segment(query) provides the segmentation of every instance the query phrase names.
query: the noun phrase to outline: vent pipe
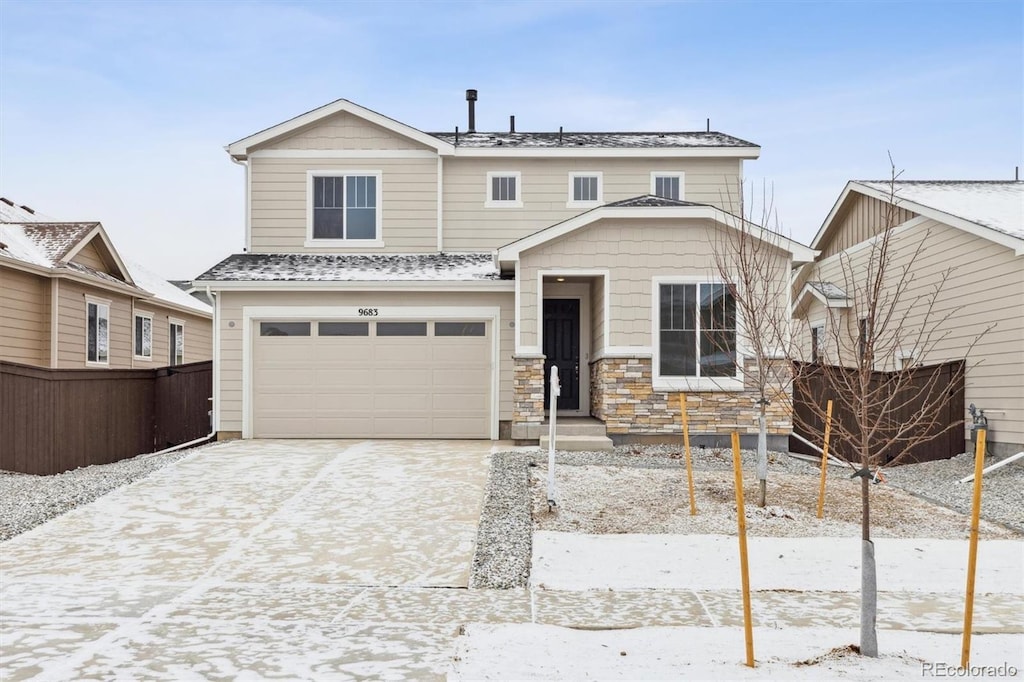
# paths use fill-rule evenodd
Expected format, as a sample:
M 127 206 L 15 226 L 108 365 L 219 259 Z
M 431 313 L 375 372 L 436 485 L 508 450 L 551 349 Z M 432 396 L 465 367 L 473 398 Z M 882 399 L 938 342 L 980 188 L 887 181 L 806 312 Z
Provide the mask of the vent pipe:
M 707 118 L 706 125 L 706 132 L 710 132 L 710 118 Z
M 467 133 L 471 134 L 476 132 L 475 125 L 475 104 L 478 98 L 478 94 L 476 89 L 466 89 L 466 98 L 468 105 L 468 126 Z
M 561 126 L 559 127 L 559 131 L 558 144 L 562 146 L 562 143 L 563 127 Z
M 510 134 L 515 133 L 515 117 L 514 115 L 510 115 Z
M 1020 179 L 1020 173 L 1019 175 L 1020 168 L 1019 166 L 1015 166 L 1015 181 L 1019 181 Z

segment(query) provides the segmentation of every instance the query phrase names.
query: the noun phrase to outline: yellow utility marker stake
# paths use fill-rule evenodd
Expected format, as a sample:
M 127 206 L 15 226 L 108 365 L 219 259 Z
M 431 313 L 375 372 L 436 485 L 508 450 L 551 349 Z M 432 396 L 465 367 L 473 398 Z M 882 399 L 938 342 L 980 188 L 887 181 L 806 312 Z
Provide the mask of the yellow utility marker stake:
M 980 514 L 984 460 L 986 437 L 986 429 L 980 428 L 977 432 L 975 459 L 975 472 L 969 547 L 966 594 L 962 647 L 961 668 L 969 668 L 970 648 L 973 612 Z
M 740 452 L 739 435 L 736 430 L 732 434 L 732 442 L 737 504 L 740 554 L 746 653 L 746 666 L 755 667 L 752 631 L 751 601 L 750 596 L 748 558 L 747 553 L 746 532 L 742 468 Z
M 696 515 L 697 511 L 695 499 L 691 453 L 689 437 L 689 429 L 687 407 L 687 394 L 681 393 L 679 397 L 682 420 L 682 426 L 684 441 L 684 450 L 688 481 L 690 512 L 691 516 Z
M 828 456 L 831 422 L 833 405 L 833 401 L 829 400 L 827 404 L 826 419 L 823 444 L 821 466 L 819 499 L 817 513 L 817 518 L 822 520 L 825 498 Z

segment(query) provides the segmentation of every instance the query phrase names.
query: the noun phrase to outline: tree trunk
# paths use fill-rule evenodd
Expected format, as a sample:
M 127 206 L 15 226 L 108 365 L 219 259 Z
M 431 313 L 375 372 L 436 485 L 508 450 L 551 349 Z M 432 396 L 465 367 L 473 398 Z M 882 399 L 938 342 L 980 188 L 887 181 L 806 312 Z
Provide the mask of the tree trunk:
M 861 478 L 862 508 L 862 562 L 860 651 L 863 656 L 878 657 L 878 649 L 876 625 L 877 611 L 877 589 L 876 568 L 873 543 L 870 538 L 870 506 L 869 502 L 870 482 L 866 476 Z
M 757 449 L 757 476 L 759 483 L 759 496 L 758 507 L 766 507 L 767 454 L 767 436 L 766 407 L 763 401 L 760 406 L 759 421 L 759 427 Z

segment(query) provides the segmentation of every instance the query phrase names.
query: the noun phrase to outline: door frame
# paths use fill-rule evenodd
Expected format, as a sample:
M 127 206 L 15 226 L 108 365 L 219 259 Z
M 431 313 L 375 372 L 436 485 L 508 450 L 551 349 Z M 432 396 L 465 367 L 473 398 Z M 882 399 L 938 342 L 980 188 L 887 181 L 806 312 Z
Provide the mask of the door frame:
M 591 336 L 590 283 L 562 283 L 554 282 L 544 283 L 543 277 L 555 275 L 569 277 L 580 273 L 543 271 L 540 275 L 538 295 L 538 347 L 543 349 L 543 299 L 575 299 L 579 301 L 580 310 L 579 319 L 580 357 L 579 390 L 579 410 L 556 410 L 556 416 L 590 416 L 590 384 Z

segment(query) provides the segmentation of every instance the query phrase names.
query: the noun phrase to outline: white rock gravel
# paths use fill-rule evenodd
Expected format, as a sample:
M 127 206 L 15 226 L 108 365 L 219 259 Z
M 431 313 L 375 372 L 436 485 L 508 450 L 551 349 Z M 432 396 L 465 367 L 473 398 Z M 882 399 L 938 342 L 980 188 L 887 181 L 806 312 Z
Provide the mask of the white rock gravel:
M 42 476 L 0 471 L 0 541 L 10 539 L 74 508 L 92 501 L 117 488 L 145 477 L 157 470 L 190 455 L 190 449 L 156 455 L 142 455 L 110 464 L 89 466 L 54 475 Z

